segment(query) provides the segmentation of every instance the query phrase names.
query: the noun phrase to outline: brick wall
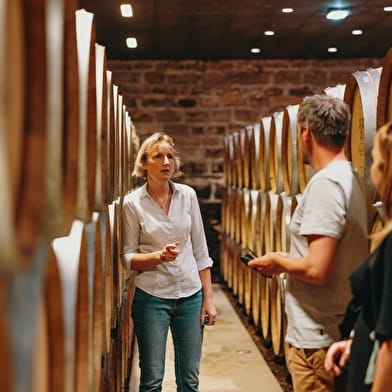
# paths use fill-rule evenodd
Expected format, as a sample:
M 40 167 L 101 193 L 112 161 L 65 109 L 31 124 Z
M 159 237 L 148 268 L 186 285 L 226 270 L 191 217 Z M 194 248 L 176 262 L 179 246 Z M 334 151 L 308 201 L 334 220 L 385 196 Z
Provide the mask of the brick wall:
M 219 260 L 219 241 L 213 227 L 220 222 L 220 200 L 224 186 L 223 163 L 223 138 L 227 135 L 259 120 L 263 117 L 284 109 L 288 104 L 298 104 L 304 96 L 320 92 L 325 88 L 346 83 L 353 72 L 382 66 L 384 59 L 361 59 L 359 60 L 297 60 L 293 61 L 281 60 L 256 60 L 252 61 L 238 60 L 212 61 L 110 61 L 108 67 L 113 73 L 113 82 L 119 86 L 119 92 L 123 97 L 141 140 L 154 131 L 163 130 L 173 136 L 182 159 L 184 175 L 182 180 L 195 188 L 201 201 L 211 255 Z

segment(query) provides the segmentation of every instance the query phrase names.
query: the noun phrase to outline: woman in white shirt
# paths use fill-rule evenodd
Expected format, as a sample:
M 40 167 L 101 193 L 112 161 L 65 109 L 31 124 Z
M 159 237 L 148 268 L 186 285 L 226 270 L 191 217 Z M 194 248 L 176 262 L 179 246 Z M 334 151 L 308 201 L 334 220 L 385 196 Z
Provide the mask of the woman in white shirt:
M 209 255 L 199 205 L 195 191 L 189 186 L 172 182 L 171 179 L 180 175 L 180 160 L 171 137 L 163 133 L 155 133 L 144 141 L 137 154 L 133 175 L 147 179 L 145 184 L 125 197 L 123 208 L 123 245 L 121 255 L 124 268 L 138 271 L 135 281 L 136 289 L 132 309 L 132 316 L 139 348 L 140 384 L 140 392 L 161 391 L 165 365 L 166 342 L 169 328 L 172 332 L 175 356 L 175 372 L 178 391 L 198 391 L 203 329 L 204 325 L 215 325 L 216 311 L 212 297 L 211 271 L 212 261 Z

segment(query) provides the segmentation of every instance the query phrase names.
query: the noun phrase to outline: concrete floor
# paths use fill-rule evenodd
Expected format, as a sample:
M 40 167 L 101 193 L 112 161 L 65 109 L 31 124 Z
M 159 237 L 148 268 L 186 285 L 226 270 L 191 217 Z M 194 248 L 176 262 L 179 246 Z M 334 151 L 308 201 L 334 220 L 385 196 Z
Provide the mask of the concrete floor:
M 260 352 L 240 320 L 219 284 L 214 284 L 214 300 L 218 313 L 216 326 L 205 328 L 203 351 L 200 374 L 200 392 L 258 392 L 262 391 L 275 392 L 282 392 L 282 389 L 263 358 Z M 167 361 L 165 377 L 163 385 L 163 392 L 176 392 L 173 362 L 173 350 L 170 336 L 167 348 Z M 138 392 L 138 377 L 137 352 L 132 369 L 130 392 Z

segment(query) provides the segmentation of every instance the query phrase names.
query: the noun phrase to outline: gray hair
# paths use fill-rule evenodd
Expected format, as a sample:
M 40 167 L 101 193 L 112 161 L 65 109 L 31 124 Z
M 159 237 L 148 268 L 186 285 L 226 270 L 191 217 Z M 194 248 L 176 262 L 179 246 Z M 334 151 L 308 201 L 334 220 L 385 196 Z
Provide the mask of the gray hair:
M 179 155 L 175 149 L 175 144 L 172 138 L 168 135 L 162 132 L 156 132 L 147 138 L 142 144 L 139 149 L 135 160 L 134 169 L 132 174 L 137 177 L 146 178 L 146 170 L 144 169 L 144 165 L 147 161 L 148 155 L 159 143 L 164 142 L 168 143 L 173 149 L 175 166 L 173 177 L 179 177 L 182 173 L 180 169 L 181 161 Z
M 310 97 L 305 97 L 299 107 L 297 118 L 297 122 L 300 127 L 308 127 L 314 136 L 318 143 L 326 147 L 343 147 L 349 133 L 350 121 L 351 117 L 348 105 L 340 99 L 326 95 L 315 95 Z

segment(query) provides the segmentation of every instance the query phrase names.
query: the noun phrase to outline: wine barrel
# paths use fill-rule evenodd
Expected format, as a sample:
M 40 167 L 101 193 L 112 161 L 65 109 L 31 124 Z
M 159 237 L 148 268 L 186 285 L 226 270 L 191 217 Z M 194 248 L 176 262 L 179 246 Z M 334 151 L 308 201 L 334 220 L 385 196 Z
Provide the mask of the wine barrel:
M 38 241 L 43 232 L 43 216 L 45 181 L 45 162 L 46 132 L 47 95 L 46 97 L 47 75 L 46 49 L 45 36 L 45 0 L 29 0 L 24 2 L 6 2 L 4 12 L 7 19 L 4 28 L 3 48 L 6 56 L 11 55 L 8 59 L 1 59 L 3 80 L 5 88 L 2 105 L 3 124 L 6 128 L 1 143 L 7 151 L 2 159 L 7 159 L 4 170 L 8 187 L 11 189 L 11 193 L 3 189 L 6 198 L 12 198 L 4 208 L 10 207 L 10 212 L 5 214 L 4 218 L 9 220 L 3 222 L 6 231 L 5 235 L 10 241 L 10 245 L 5 246 L 6 251 L 15 243 L 14 266 L 25 266 L 31 263 L 32 257 L 38 245 Z M 29 45 L 23 46 L 23 42 L 29 42 Z M 10 85 L 11 82 L 15 82 L 15 86 Z M 20 116 L 17 120 L 13 116 Z M 9 37 L 10 34 L 18 36 Z M 33 13 L 35 18 L 30 18 Z M 11 224 L 8 228 L 6 223 Z
M 224 142 L 224 165 L 225 183 L 227 187 L 229 187 L 234 186 L 235 182 L 235 177 L 234 152 L 233 135 L 229 135 L 225 137 Z
M 250 231 L 251 231 L 249 226 L 251 221 L 250 222 L 250 217 L 252 213 L 252 204 L 251 206 L 252 201 L 250 195 L 250 191 L 245 187 L 240 193 L 240 213 L 236 218 L 239 219 L 241 228 L 240 233 L 240 244 L 242 248 L 247 249 L 249 243 L 248 239 L 251 235 Z
M 104 353 L 109 355 L 111 340 L 111 332 L 112 328 L 115 328 L 116 320 L 115 305 L 115 294 L 113 291 L 113 283 L 114 285 L 112 259 L 113 255 L 113 239 L 111 231 L 111 226 L 109 206 L 106 206 L 105 210 L 101 215 L 101 228 L 102 238 L 104 238 L 104 242 L 102 244 L 102 259 L 104 262 L 104 331 L 105 339 L 104 337 L 105 344 Z
M 283 273 L 278 275 L 274 275 L 271 279 L 271 334 L 272 346 L 275 356 L 280 357 L 284 357 L 284 339 L 286 324 L 284 305 L 285 293 L 285 277 Z
M 113 141 L 114 149 L 113 160 L 114 170 L 113 174 L 114 178 L 113 185 L 114 192 L 113 196 L 113 200 L 117 200 L 120 196 L 119 169 L 119 129 L 121 118 L 119 118 L 119 99 L 118 86 L 113 83 L 112 89 L 113 87 L 113 113 L 114 117 L 113 130 Z
M 220 274 L 224 281 L 225 282 L 227 283 L 227 267 L 228 247 L 228 237 L 227 233 L 223 232 L 221 233 L 220 248 L 220 257 L 219 270 Z
M 91 341 L 89 335 L 89 327 L 90 323 L 89 314 L 89 306 L 90 302 L 89 291 L 89 281 L 88 250 L 85 225 L 80 220 L 75 220 L 72 226 L 69 236 L 56 239 L 52 242 L 58 262 L 61 282 L 63 303 L 65 332 L 65 375 L 64 392 L 88 390 L 91 377 L 91 373 L 89 373 L 89 344 Z
M 258 219 L 258 206 L 259 190 L 250 189 L 249 192 L 248 210 L 247 219 L 247 247 L 254 252 L 256 252 L 256 241 L 259 239 L 257 238 L 260 234 L 260 227 L 256 227 Z
M 371 199 L 375 196 L 374 186 L 371 180 L 370 174 L 371 160 L 371 151 L 377 124 L 376 121 L 377 96 L 381 69 L 369 69 L 366 71 L 356 72 L 352 74 L 346 85 L 344 100 L 349 106 L 351 111 L 351 124 L 347 148 L 350 159 L 364 179 Z
M 107 143 L 108 165 L 108 177 L 107 181 L 108 193 L 108 199 L 107 203 L 110 204 L 115 198 L 115 117 L 114 94 L 114 90 L 112 82 L 112 71 L 107 70 L 106 74 L 107 86 L 106 90 L 107 94 L 106 104 L 107 122 L 107 135 L 108 139 Z
M 278 197 L 277 205 L 276 210 L 276 251 L 285 252 L 289 252 L 290 246 L 290 228 L 291 218 L 300 199 L 302 195 L 289 196 L 282 192 Z
M 392 120 L 392 48 L 390 48 L 387 53 L 383 62 L 382 72 L 381 73 L 378 93 L 377 104 L 377 128 L 379 128 L 386 123 Z
M 279 196 L 279 195 L 271 191 L 266 194 L 265 208 L 264 227 L 264 240 L 265 252 L 271 252 L 276 250 L 276 214 Z
M 260 275 L 260 317 L 261 331 L 263 339 L 269 341 L 271 338 L 270 320 L 271 316 L 271 279 Z
M 269 144 L 270 177 L 271 189 L 274 193 L 279 193 L 283 191 L 282 155 L 282 134 L 283 116 L 283 112 L 275 112 L 272 116 L 270 131 Z
M 110 197 L 110 191 L 108 185 L 108 162 L 109 158 L 108 153 L 108 144 L 109 140 L 108 136 L 107 119 L 107 87 L 106 56 L 105 47 L 96 43 L 95 44 L 95 48 L 96 84 L 96 116 L 97 114 L 96 124 L 97 140 L 96 138 L 97 148 L 96 155 L 95 194 L 94 211 L 103 211 L 105 204 L 111 202 Z
M 51 247 L 43 276 L 43 284 L 40 297 L 37 315 L 38 319 L 34 350 L 33 351 L 32 382 L 32 390 L 37 392 L 54 391 L 64 391 L 65 381 L 65 332 L 63 302 L 60 275 L 56 255 Z
M 251 182 L 250 157 L 250 141 L 252 137 L 253 128 L 250 126 L 246 127 L 240 131 L 240 141 L 241 149 L 240 151 L 241 155 L 242 177 L 243 177 L 242 186 L 249 189 Z
M 258 191 L 255 206 L 256 206 L 254 236 L 255 242 L 255 246 L 254 250 L 257 255 L 262 255 L 265 250 L 265 228 L 266 208 L 267 206 L 266 201 L 268 192 Z
M 298 157 L 299 155 L 297 143 L 297 114 L 299 105 L 288 105 L 283 112 L 282 135 L 282 159 L 281 157 L 282 167 L 283 189 L 287 195 L 295 195 L 300 192 L 298 173 Z
M 75 12 L 76 20 L 76 38 L 78 69 L 79 95 L 79 146 L 77 199 L 77 205 L 76 218 L 86 222 L 90 222 L 93 210 L 94 212 L 97 141 L 97 128 L 96 123 L 97 119 L 96 108 L 96 72 L 94 42 L 95 40 L 95 29 L 93 21 L 93 14 L 82 9 Z
M 260 303 L 261 299 L 260 297 L 261 293 L 261 276 L 258 272 L 251 268 L 251 289 L 252 287 L 251 296 L 251 319 L 257 330 L 260 330 L 261 326 L 261 318 L 260 320 L 261 307 Z
M 79 152 L 79 147 L 80 143 L 79 136 L 79 113 L 80 109 L 79 100 L 78 56 L 77 51 L 76 24 L 75 11 L 77 8 L 77 0 L 69 0 L 65 2 L 65 19 L 64 42 L 64 95 L 63 108 L 64 150 L 63 154 L 64 160 L 64 179 L 63 194 L 65 205 L 65 214 L 66 224 L 71 227 L 77 214 L 78 180 Z
M 259 144 L 259 154 L 260 158 L 259 162 L 260 186 L 261 190 L 265 191 L 269 191 L 271 189 L 270 174 L 270 170 L 273 170 L 270 167 L 270 132 L 272 117 L 268 115 L 267 117 L 263 117 L 260 123 L 260 130 L 259 135 L 260 139 Z
M 22 184 L 21 180 L 22 176 L 23 139 L 24 135 L 23 120 L 25 116 L 25 88 L 24 84 L 25 64 L 25 55 L 23 27 L 24 26 L 22 0 L 2 2 L 0 12 L 0 83 L 1 87 L 0 92 L 0 184 L 1 188 L 0 197 L 1 208 L 0 217 L 3 226 L 0 238 L 1 257 L 0 270 L 8 270 L 16 268 L 20 262 L 23 266 L 29 260 L 30 254 L 22 256 L 17 236 L 17 228 L 15 217 L 18 206 L 17 202 Z M 31 250 L 34 246 L 37 233 L 33 234 L 27 247 Z
M 48 109 L 46 113 L 46 137 L 47 141 L 45 161 L 45 198 L 44 219 L 44 232 L 47 237 L 51 239 L 67 235 L 71 226 L 70 222 L 67 223 L 66 218 L 64 195 L 64 188 L 65 174 L 63 168 L 64 156 L 65 150 L 63 145 L 64 135 L 64 125 L 63 121 L 64 113 L 64 65 L 66 12 L 65 7 L 70 7 L 70 4 L 66 5 L 64 1 L 51 0 L 46 2 L 46 42 L 47 64 L 47 101 Z
M 262 157 L 260 153 L 260 123 L 256 123 L 251 126 L 252 130 L 250 134 L 250 142 L 249 140 L 250 148 L 250 164 L 249 162 L 250 168 L 250 176 L 251 180 L 250 187 L 255 190 L 260 189 L 261 185 L 260 176 L 260 165 L 261 165 L 260 161 Z

